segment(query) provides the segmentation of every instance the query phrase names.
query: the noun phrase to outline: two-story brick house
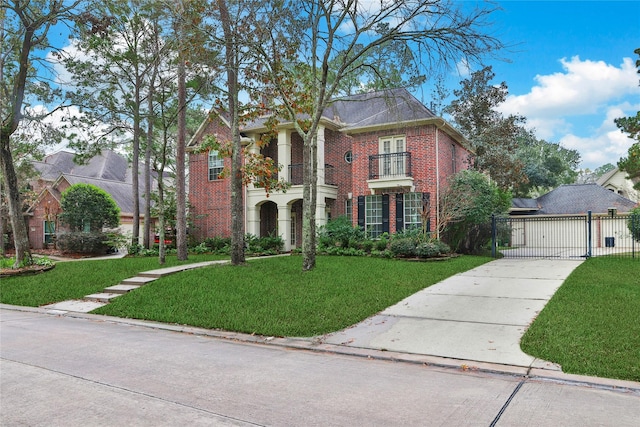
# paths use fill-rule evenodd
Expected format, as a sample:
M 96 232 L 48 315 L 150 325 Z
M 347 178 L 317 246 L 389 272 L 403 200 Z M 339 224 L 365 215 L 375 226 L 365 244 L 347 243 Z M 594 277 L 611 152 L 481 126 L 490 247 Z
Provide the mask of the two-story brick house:
M 318 183 L 316 221 L 319 226 L 340 215 L 347 215 L 374 237 L 384 232 L 391 233 L 421 224 L 420 212 L 427 202 L 431 208 L 429 221 L 431 227 L 435 227 L 437 203 L 441 189 L 450 175 L 468 167 L 470 152 L 465 138 L 443 119 L 436 116 L 405 89 L 395 89 L 350 96 L 336 100 L 324 112 L 317 135 L 318 157 Z M 281 174 L 292 186 L 286 193 L 277 192 L 267 196 L 262 188 L 255 188 L 250 184 L 245 191 L 245 220 L 247 233 L 262 236 L 275 232 L 284 239 L 286 250 L 301 244 L 302 204 L 302 140 L 291 123 L 283 122 L 279 125 L 277 139 L 261 149 L 250 141 L 256 141 L 266 132 L 265 117 L 246 124 L 241 130 L 250 150 L 259 150 L 282 166 Z M 189 144 L 189 193 L 197 238 L 231 235 L 230 194 L 230 179 L 217 177 L 229 160 L 220 158 L 215 151 L 201 152 L 196 148 L 205 134 L 214 134 L 220 139 L 230 138 L 229 123 L 222 114 L 206 120 Z

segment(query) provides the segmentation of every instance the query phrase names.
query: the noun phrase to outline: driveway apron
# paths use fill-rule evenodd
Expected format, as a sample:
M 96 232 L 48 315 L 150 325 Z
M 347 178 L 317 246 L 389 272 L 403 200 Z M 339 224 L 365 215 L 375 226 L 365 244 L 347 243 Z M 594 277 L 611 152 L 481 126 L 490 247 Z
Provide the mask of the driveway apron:
M 583 260 L 525 259 L 499 259 L 460 274 L 455 275 L 408 297 L 378 314 L 350 328 L 328 335 L 322 340 L 326 343 L 356 347 L 435 356 L 472 361 L 485 362 L 526 367 L 556 369 L 561 367 L 528 355 L 521 351 L 519 344 L 524 332 L 567 277 Z

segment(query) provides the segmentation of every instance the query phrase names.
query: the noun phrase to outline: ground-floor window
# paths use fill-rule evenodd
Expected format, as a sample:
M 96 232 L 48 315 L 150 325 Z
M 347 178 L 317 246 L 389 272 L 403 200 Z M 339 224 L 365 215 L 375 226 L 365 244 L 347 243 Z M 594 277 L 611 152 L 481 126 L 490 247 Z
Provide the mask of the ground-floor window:
M 55 221 L 46 221 L 45 219 L 43 228 L 44 230 L 44 242 L 45 244 L 49 244 L 54 242 L 55 232 Z
M 370 195 L 365 197 L 365 229 L 370 238 L 376 238 L 383 233 L 382 195 Z
M 404 228 L 407 229 L 420 228 L 421 226 L 422 198 L 422 193 L 405 193 L 404 196 Z M 400 215 L 400 212 L 396 213 Z
M 352 199 L 347 199 L 345 202 L 345 214 L 350 220 L 352 217 Z
M 291 235 L 290 239 L 290 243 L 292 247 L 296 247 L 296 215 L 294 211 L 291 215 L 291 224 L 290 231 Z

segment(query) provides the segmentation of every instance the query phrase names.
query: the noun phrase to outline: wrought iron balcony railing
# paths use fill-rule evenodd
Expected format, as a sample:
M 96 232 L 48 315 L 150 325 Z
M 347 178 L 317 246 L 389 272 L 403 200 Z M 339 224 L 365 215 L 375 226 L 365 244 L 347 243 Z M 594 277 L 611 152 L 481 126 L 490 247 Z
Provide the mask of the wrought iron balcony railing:
M 303 164 L 291 164 L 288 168 L 288 180 L 291 185 L 303 185 Z M 331 185 L 335 185 L 334 174 L 334 166 L 325 163 L 325 173 L 324 180 L 325 184 Z
M 381 154 L 369 156 L 369 179 L 377 179 L 403 177 L 412 177 L 411 160 L 411 152 L 399 152 L 397 153 Z

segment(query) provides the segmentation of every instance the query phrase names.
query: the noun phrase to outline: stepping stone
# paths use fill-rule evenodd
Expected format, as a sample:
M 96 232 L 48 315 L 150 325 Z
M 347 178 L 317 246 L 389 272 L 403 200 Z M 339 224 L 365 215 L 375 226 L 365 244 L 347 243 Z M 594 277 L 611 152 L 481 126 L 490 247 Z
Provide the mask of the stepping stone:
M 62 301 L 57 303 L 46 305 L 42 307 L 50 311 L 58 313 L 72 312 L 76 312 L 87 313 L 103 306 L 107 305 L 107 303 L 95 301 L 75 300 L 70 300 L 68 301 Z
M 138 289 L 141 285 L 120 284 L 119 285 L 115 285 L 104 289 L 105 293 L 111 293 L 124 294 L 133 290 Z
M 121 293 L 95 293 L 97 294 L 93 294 L 85 296 L 85 300 L 107 303 L 114 298 L 118 297 L 122 295 Z
M 120 282 L 120 285 L 134 285 L 141 286 L 146 284 L 157 279 L 157 277 L 145 277 L 138 276 L 126 279 L 125 279 Z

